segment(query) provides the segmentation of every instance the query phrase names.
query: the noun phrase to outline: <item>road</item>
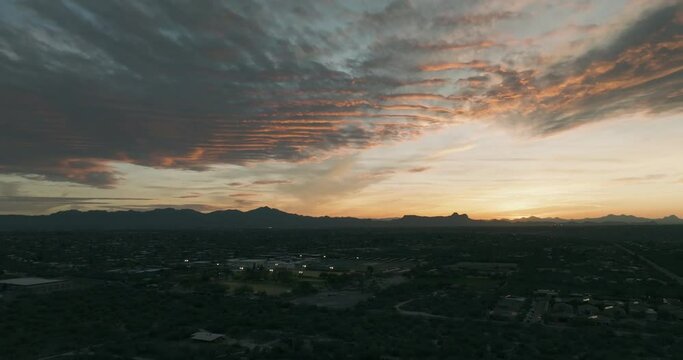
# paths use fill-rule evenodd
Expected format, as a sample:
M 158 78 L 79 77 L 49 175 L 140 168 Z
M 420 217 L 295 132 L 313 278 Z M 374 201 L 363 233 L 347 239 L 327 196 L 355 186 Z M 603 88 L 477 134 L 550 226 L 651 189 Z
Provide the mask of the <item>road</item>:
M 403 306 L 417 299 L 409 299 L 411 300 L 404 301 L 397 304 L 394 307 L 398 313 L 405 316 L 420 317 L 428 319 L 450 320 L 453 321 L 467 321 L 483 323 L 491 323 L 504 324 L 508 322 L 503 321 L 488 319 L 474 318 L 456 317 L 452 317 L 424 312 L 418 311 L 411 311 L 402 309 L 402 305 Z
M 441 315 L 432 314 L 427 312 L 411 311 L 402 309 L 401 307 L 415 300 L 416 299 L 409 299 L 411 300 L 404 301 L 395 305 L 394 308 L 402 315 L 409 316 L 413 316 L 434 319 L 457 320 L 464 320 L 460 318 L 454 318 Z
M 614 245 L 618 248 L 633 256 L 637 257 L 639 259 L 649 265 L 674 281 L 679 284 L 683 286 L 683 278 L 648 259 L 621 245 L 615 243 Z

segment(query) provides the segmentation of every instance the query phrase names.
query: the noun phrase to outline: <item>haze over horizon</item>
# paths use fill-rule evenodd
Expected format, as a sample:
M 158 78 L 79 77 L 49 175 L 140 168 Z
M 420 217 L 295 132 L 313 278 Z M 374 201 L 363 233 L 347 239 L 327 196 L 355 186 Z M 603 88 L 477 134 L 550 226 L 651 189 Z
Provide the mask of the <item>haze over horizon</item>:
M 445 1 L 441 0 L 187 2 L 3 1 L 0 9 L 0 214 L 47 214 L 64 210 L 141 210 L 171 207 L 210 211 L 224 209 L 248 210 L 265 205 L 296 214 L 388 218 L 411 214 L 430 216 L 461 212 L 478 219 L 537 217 L 587 218 L 619 213 L 651 218 L 683 214 L 683 4 L 673 0 L 587 0 L 553 3 L 528 0 Z
M 602 220 L 606 219 L 609 221 L 625 221 L 626 224 L 630 218 L 636 223 L 642 220 L 670 220 L 671 222 L 666 224 L 674 224 L 683 223 L 683 219 L 674 214 L 667 215 L 660 218 L 655 218 L 643 217 L 631 214 L 618 214 L 610 213 L 599 216 L 582 218 L 550 217 L 527 216 L 523 217 L 497 218 L 480 218 L 472 217 L 465 212 L 454 211 L 450 213 L 444 214 L 427 215 L 406 213 L 400 216 L 390 217 L 358 217 L 347 215 L 330 216 L 328 215 L 311 215 L 288 212 L 265 205 L 256 208 L 248 209 L 221 209 L 201 210 L 179 207 L 161 207 L 150 209 L 124 209 L 120 210 L 102 209 L 67 209 L 45 214 L 0 214 L 0 218 L 7 216 L 28 216 L 29 218 L 63 214 L 74 212 L 79 213 L 102 212 L 108 214 L 125 213 L 132 212 L 142 214 L 148 213 L 173 211 L 206 214 L 228 213 L 236 211 L 244 214 L 251 213 L 269 213 L 269 215 L 280 214 L 286 216 L 291 215 L 318 218 L 347 218 L 363 220 L 394 220 L 409 217 L 416 217 L 428 219 L 453 217 L 487 221 L 491 220 L 510 221 L 520 221 L 525 220 L 532 221 L 557 221 L 561 222 Z

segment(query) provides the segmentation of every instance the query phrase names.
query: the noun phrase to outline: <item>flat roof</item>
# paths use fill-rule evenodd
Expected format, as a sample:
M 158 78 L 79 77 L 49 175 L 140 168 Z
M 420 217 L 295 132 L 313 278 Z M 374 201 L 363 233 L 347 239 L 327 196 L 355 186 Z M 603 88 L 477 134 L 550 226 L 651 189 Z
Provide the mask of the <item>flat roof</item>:
M 221 338 L 225 338 L 225 335 L 223 334 L 212 333 L 204 331 L 198 331 L 198 332 L 193 333 L 191 338 L 194 340 L 212 342 Z
M 504 268 L 506 269 L 517 268 L 517 263 L 488 262 L 472 262 L 462 261 L 464 262 L 459 262 L 454 265 L 451 265 L 451 267 L 469 268 L 476 269 L 495 269 Z
M 49 279 L 34 277 L 25 277 L 23 278 L 19 278 L 0 280 L 0 284 L 14 285 L 21 286 L 31 286 L 59 282 L 66 281 L 62 279 Z

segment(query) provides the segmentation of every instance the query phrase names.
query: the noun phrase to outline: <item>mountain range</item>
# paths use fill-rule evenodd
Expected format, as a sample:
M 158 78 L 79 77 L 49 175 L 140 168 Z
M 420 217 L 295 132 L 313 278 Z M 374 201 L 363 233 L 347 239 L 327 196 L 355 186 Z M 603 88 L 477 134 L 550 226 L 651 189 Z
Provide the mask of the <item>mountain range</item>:
M 608 215 L 603 217 L 578 219 L 544 218 L 532 217 L 516 219 L 476 220 L 465 214 L 454 213 L 449 216 L 426 216 L 408 215 L 393 219 L 368 219 L 349 217 L 316 217 L 294 214 L 267 207 L 261 207 L 250 211 L 226 210 L 203 213 L 186 209 L 158 209 L 147 211 L 82 211 L 72 210 L 59 212 L 48 215 L 0 215 L 0 231 L 63 230 L 138 230 L 142 229 L 157 230 L 227 229 L 264 228 L 339 228 L 362 227 L 445 227 L 488 226 L 601 225 L 639 224 L 644 225 L 683 225 L 683 220 L 673 215 L 657 219 L 642 218 L 630 215 Z

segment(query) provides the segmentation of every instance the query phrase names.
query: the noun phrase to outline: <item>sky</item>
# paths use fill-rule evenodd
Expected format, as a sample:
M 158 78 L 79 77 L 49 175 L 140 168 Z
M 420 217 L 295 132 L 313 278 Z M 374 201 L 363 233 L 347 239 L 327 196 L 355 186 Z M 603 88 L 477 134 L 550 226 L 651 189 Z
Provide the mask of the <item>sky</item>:
M 579 218 L 623 213 L 650 217 L 683 216 L 683 2 L 663 0 L 587 0 L 565 1 L 502 0 L 361 0 L 143 1 L 9 0 L 0 2 L 0 214 L 47 214 L 64 210 L 142 210 L 171 207 L 208 211 L 268 206 L 299 214 L 385 218 L 407 214 L 446 215 L 457 212 L 483 219 L 533 216 Z

